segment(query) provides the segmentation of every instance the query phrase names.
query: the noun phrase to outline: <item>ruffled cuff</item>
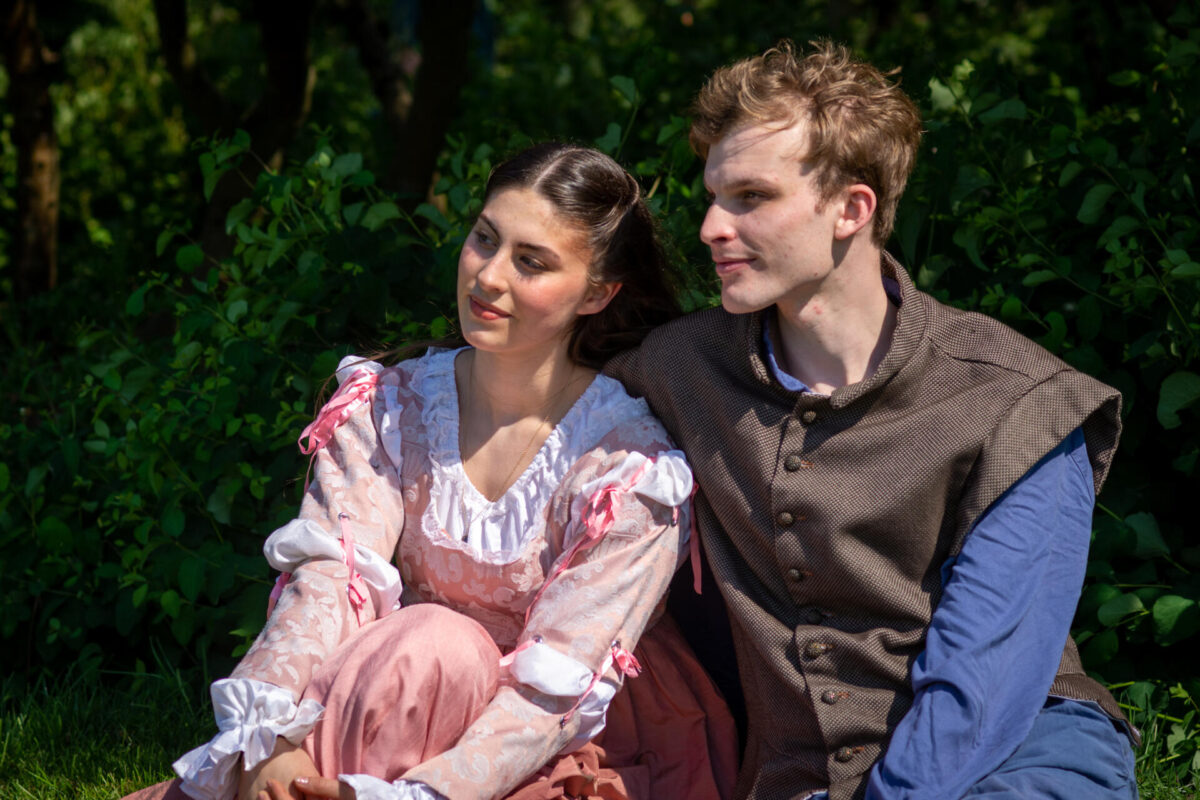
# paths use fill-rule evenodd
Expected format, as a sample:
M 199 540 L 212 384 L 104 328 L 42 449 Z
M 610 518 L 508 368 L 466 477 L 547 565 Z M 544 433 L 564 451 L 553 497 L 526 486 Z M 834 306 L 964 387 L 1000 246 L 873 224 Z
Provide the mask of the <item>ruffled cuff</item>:
M 209 742 L 185 754 L 172 765 L 182 782 L 184 792 L 197 800 L 226 800 L 234 796 L 239 775 L 239 756 L 244 756 L 244 769 L 252 769 L 272 754 L 277 737 L 283 737 L 293 744 L 299 744 L 315 725 L 324 710 L 320 704 L 309 698 L 296 705 L 290 691 L 261 681 L 241 678 L 220 680 L 213 683 L 210 692 L 219 733 Z
M 355 791 L 356 800 L 447 800 L 443 795 L 425 784 L 401 779 L 391 783 L 370 775 L 352 774 L 343 774 L 338 776 L 339 780 L 351 786 Z

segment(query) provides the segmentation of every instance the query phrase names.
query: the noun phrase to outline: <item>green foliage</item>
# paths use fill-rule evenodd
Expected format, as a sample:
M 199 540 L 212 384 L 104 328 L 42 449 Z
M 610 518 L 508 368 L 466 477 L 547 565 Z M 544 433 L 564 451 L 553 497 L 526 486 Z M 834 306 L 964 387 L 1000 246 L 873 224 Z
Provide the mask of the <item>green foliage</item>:
M 7 565 L 2 633 L 12 665 L 55 664 L 121 641 L 126 660 L 155 640 L 167 642 L 172 661 L 227 656 L 260 627 L 270 582 L 259 551 L 263 535 L 295 514 L 299 462 L 292 445 L 311 414 L 315 394 L 350 344 L 391 331 L 394 339 L 427 338 L 446 329 L 442 312 L 452 304 L 457 246 L 478 207 L 478 186 L 488 170 L 486 147 L 451 159 L 446 211 L 425 204 L 409 219 L 376 185 L 357 154 L 336 153 L 324 139 L 311 157 L 278 173 L 260 172 L 251 198 L 230 210 L 226 227 L 237 239 L 233 257 L 217 264 L 175 230 L 158 236 L 159 263 L 112 313 L 115 325 L 76 325 L 72 352 L 52 369 L 35 349 L 18 353 L 29 375 L 21 393 L 35 404 L 20 421 L 0 428 L 6 460 L 0 472 L 0 542 Z M 211 140 L 199 157 L 204 177 L 232 170 L 255 155 L 241 132 L 227 141 Z
M 1117 695 L 1130 721 L 1143 735 L 1143 745 L 1137 756 L 1139 784 L 1143 798 L 1192 797 L 1200 785 L 1200 706 L 1196 703 L 1200 694 L 1200 682 L 1194 678 L 1173 684 L 1145 681 L 1133 682 L 1116 687 Z

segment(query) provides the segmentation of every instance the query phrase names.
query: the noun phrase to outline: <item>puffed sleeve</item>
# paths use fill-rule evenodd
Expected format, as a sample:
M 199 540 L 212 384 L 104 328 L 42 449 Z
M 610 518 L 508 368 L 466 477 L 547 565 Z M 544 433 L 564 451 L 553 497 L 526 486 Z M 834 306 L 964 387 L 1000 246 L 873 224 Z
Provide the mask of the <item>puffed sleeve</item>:
M 338 370 L 342 385 L 305 432 L 314 451 L 311 483 L 307 486 L 298 517 L 271 534 L 263 549 L 270 564 L 284 574 L 274 595 L 278 598 L 264 628 L 230 678 L 215 682 L 211 690 L 219 732 L 212 741 L 182 756 L 174 765 L 189 795 L 200 800 L 223 800 L 234 795 L 239 757 L 244 755 L 245 768 L 253 768 L 270 754 L 279 735 L 298 745 L 320 717 L 322 707 L 314 701 L 297 702 L 313 673 L 330 652 L 361 627 L 399 607 L 400 575 L 391 562 L 403 524 L 403 504 L 398 475 L 399 441 L 394 422 L 400 411 L 397 392 L 402 373 L 359 360 L 350 368 Z
M 500 797 L 559 753 L 574 750 L 604 728 L 604 711 L 626 675 L 634 676 L 639 668 L 631 653 L 687 550 L 687 504 L 692 488 L 692 475 L 681 452 L 670 449 L 665 434 L 650 443 L 626 429 L 613 432 L 574 466 L 551 502 L 547 532 L 558 554 L 530 607 L 517 646 L 501 663 L 508 668 L 506 681 L 489 706 L 450 750 L 411 769 L 402 779 L 423 784 L 454 800 Z

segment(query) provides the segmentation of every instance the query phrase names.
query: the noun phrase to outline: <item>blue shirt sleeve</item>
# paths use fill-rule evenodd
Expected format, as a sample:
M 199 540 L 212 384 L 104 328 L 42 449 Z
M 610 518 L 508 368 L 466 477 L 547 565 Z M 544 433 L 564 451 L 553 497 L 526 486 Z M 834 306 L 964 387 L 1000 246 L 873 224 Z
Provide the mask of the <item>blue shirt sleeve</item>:
M 1092 475 L 1082 431 L 1077 429 L 1024 475 L 988 509 L 965 540 L 961 553 L 942 567 L 944 593 L 929 625 L 926 648 L 913 665 L 914 704 L 895 729 L 886 752 L 871 770 L 866 799 L 957 798 L 1008 758 L 1028 735 L 1056 673 L 1079 596 L 1086 567 L 1094 499 Z

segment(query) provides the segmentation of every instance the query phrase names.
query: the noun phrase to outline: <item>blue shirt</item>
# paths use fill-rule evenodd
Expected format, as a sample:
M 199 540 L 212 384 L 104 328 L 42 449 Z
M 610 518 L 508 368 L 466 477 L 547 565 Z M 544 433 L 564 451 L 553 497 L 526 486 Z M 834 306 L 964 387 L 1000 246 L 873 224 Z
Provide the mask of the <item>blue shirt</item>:
M 959 797 L 1012 754 L 1029 733 L 1056 674 L 1085 575 L 1094 500 L 1093 477 L 1082 430 L 1077 428 L 989 507 L 966 538 L 960 554 L 942 565 L 943 596 L 933 615 L 924 650 L 912 666 L 913 705 L 894 730 L 884 754 L 871 770 L 866 800 Z M 763 320 L 768 365 L 784 388 L 809 393 L 808 387 L 779 367 L 769 337 L 769 316 Z

